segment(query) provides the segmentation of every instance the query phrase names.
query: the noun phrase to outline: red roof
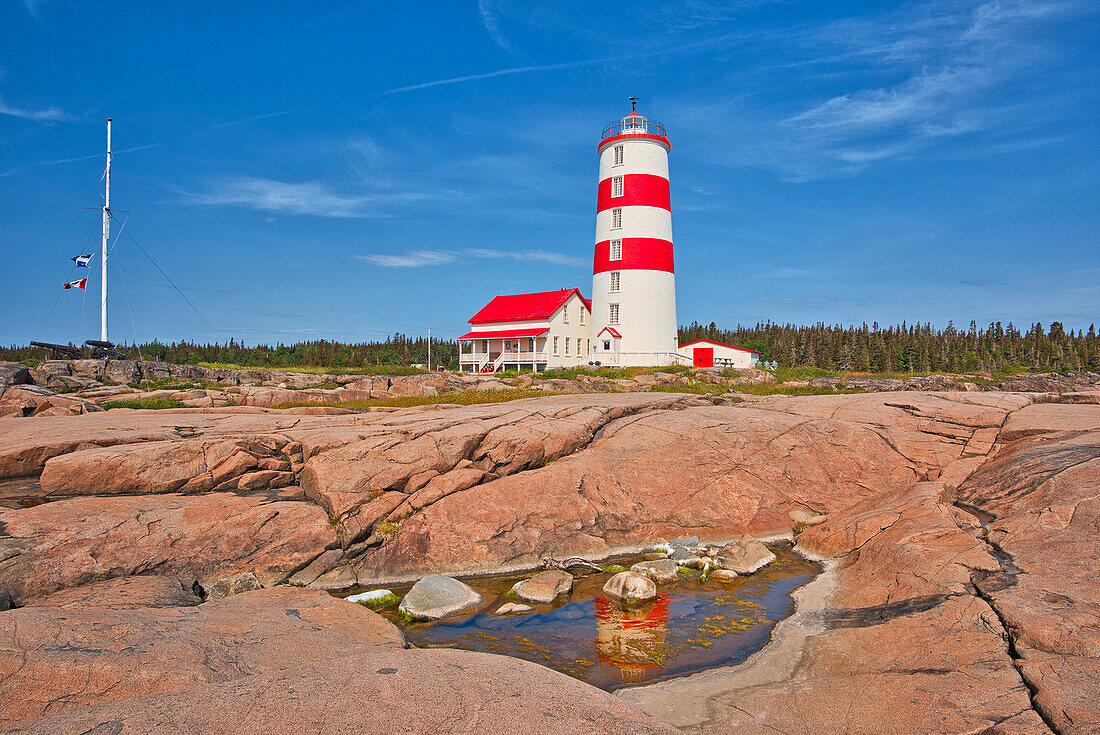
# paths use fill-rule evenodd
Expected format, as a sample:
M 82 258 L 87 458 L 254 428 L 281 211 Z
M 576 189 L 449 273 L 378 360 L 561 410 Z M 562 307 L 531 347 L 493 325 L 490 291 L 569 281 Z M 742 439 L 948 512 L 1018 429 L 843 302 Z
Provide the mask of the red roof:
M 587 309 L 591 312 L 591 301 L 581 295 L 579 289 L 574 288 L 555 291 L 499 296 L 495 298 L 468 320 L 469 324 L 516 321 L 539 319 L 548 319 L 574 294 L 580 297 Z
M 617 330 L 611 327 L 606 327 L 598 333 L 597 337 L 601 336 L 605 332 L 609 332 L 612 336 L 617 338 L 621 338 L 622 336 Z
M 504 338 L 535 337 L 545 333 L 549 330 L 544 327 L 530 327 L 532 328 L 509 330 L 471 331 L 458 338 L 459 340 L 476 339 L 493 339 Z
M 725 347 L 741 351 L 749 352 L 755 354 L 762 354 L 757 351 L 707 339 L 698 339 L 678 346 L 682 348 L 702 342 Z

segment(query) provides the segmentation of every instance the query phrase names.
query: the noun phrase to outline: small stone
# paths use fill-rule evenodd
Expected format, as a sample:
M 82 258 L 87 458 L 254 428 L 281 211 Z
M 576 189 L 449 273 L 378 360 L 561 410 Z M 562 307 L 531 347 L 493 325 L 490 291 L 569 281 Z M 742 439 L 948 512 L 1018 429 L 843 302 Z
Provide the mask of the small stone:
M 646 576 L 650 579 L 659 584 L 671 584 L 678 581 L 678 576 L 677 572 L 678 566 L 677 562 L 669 559 L 646 561 L 637 563 L 632 566 L 632 571 Z
M 691 537 L 673 539 L 668 542 L 668 545 L 675 548 L 677 547 L 690 549 L 694 550 L 699 544 L 699 539 L 696 535 Z
M 494 614 L 500 616 L 529 613 L 535 609 L 532 606 L 518 603 L 513 603 L 506 603 L 496 610 Z
M 10 594 L 6 591 L 2 591 L 0 594 L 0 611 L 6 611 L 14 608 L 14 602 Z
M 469 611 L 481 605 L 483 597 L 467 585 L 458 580 L 439 574 L 434 574 L 423 578 L 413 585 L 400 604 L 399 610 L 412 618 L 420 620 L 435 620 Z
M 626 571 L 615 575 L 604 585 L 603 592 L 607 597 L 625 606 L 637 606 L 655 600 L 657 596 L 657 588 L 655 583 L 646 576 L 632 571 Z
M 518 582 L 512 588 L 519 599 L 536 604 L 549 604 L 559 597 L 571 592 L 573 584 L 573 575 L 560 570 L 549 570 L 538 573 L 529 579 Z
M 663 552 L 652 552 L 643 554 L 643 558 L 647 561 L 652 561 L 663 560 L 668 558 L 668 554 Z
M 731 570 L 719 569 L 711 571 L 707 578 L 719 582 L 733 582 L 740 576 L 735 572 Z

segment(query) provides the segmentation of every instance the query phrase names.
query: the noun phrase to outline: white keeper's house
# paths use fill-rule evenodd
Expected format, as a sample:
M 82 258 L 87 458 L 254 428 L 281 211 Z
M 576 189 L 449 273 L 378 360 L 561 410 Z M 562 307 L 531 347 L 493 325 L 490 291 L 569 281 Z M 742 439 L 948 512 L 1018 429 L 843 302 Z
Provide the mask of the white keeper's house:
M 459 338 L 461 371 L 492 372 L 503 369 L 543 369 L 596 363 L 613 367 L 674 365 L 754 367 L 760 354 L 730 345 L 698 341 L 683 345 L 678 344 L 668 158 L 671 145 L 662 126 L 648 120 L 632 109 L 632 113 L 605 128 L 597 148 L 599 163 L 592 301 L 575 289 L 496 297 L 469 319 L 470 331 Z

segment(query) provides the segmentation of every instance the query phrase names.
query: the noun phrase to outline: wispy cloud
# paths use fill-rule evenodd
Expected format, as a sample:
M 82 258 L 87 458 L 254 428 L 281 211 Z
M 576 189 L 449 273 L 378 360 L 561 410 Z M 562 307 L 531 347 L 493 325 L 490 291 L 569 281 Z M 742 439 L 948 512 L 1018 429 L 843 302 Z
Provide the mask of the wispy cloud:
M 73 116 L 57 107 L 50 107 L 36 110 L 32 110 L 13 106 L 7 103 L 0 96 L 0 115 L 5 115 L 33 121 L 46 122 L 69 121 L 74 119 Z
M 1009 287 L 1009 283 L 999 280 L 973 279 L 975 280 L 966 280 L 960 281 L 961 285 L 972 287 L 981 288 Z
M 587 263 L 583 259 L 560 253 L 536 250 L 507 251 L 475 248 L 464 251 L 468 255 L 475 258 L 508 259 L 527 262 L 540 262 L 566 266 L 582 266 Z
M 289 183 L 265 178 L 238 177 L 216 180 L 208 191 L 201 193 L 185 193 L 185 203 L 213 206 L 237 206 L 262 211 L 293 215 L 308 215 L 339 218 L 352 218 L 389 216 L 385 208 L 391 205 L 404 204 L 424 199 L 424 195 L 414 192 L 387 192 L 360 194 L 344 194 L 333 191 L 328 185 L 318 182 Z
M 356 255 L 352 257 L 380 267 L 391 268 L 415 268 L 442 265 L 455 262 L 457 258 L 456 253 L 438 250 L 411 250 L 401 254 L 388 254 Z
M 513 53 L 513 50 L 501 33 L 497 16 L 491 0 L 478 0 L 478 9 L 482 19 L 482 23 L 489 35 L 496 44 L 509 53 Z
M 45 0 L 22 0 L 23 4 L 30 16 L 36 20 L 40 20 L 39 11 L 40 6 L 45 4 Z
M 811 271 L 805 269 L 801 269 L 785 267 L 757 274 L 757 278 L 770 279 L 788 279 L 805 277 L 811 275 Z
M 1029 81 L 1041 87 L 1049 84 L 1058 52 L 1044 40 L 1042 24 L 1096 11 L 1077 0 L 988 0 L 977 5 L 935 0 L 883 14 L 844 20 L 806 31 L 793 53 L 801 57 L 802 71 L 820 87 L 844 90 L 782 114 L 751 107 L 753 100 L 717 101 L 684 112 L 685 121 L 695 126 L 719 114 L 737 126 L 729 138 L 746 142 L 729 150 L 731 163 L 777 169 L 787 180 L 802 181 L 854 174 L 876 165 L 925 155 L 933 149 L 952 159 L 1054 144 L 1060 141 L 1037 123 L 1051 116 L 1049 94 L 1028 95 Z M 868 78 L 896 80 L 888 84 L 867 84 Z M 807 59 L 802 47 L 809 47 L 814 55 Z M 855 70 L 874 69 L 873 76 Z
M 436 266 L 468 261 L 472 259 L 502 259 L 526 262 L 538 262 L 571 267 L 585 265 L 586 260 L 560 253 L 538 250 L 507 251 L 479 248 L 469 248 L 462 250 L 444 250 L 414 249 L 404 253 L 359 255 L 353 257 L 380 267 L 393 268 L 412 268 Z

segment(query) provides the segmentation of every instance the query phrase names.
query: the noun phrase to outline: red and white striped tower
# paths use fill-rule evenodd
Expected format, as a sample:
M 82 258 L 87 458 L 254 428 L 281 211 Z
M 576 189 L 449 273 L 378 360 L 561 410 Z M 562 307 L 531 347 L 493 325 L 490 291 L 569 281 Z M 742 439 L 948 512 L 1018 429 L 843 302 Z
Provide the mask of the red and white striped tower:
M 593 359 L 621 366 L 669 365 L 678 349 L 668 158 L 670 144 L 663 127 L 633 111 L 604 130 L 597 150 L 600 157 L 592 303 L 592 330 Z

